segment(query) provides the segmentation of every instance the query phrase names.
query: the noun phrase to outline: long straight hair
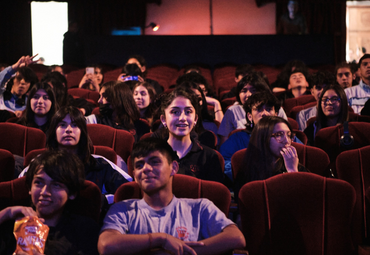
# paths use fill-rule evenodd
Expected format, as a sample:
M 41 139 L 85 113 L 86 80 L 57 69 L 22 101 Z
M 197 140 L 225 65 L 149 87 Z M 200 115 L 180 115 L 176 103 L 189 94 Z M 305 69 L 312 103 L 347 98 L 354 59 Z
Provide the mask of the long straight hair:
M 275 125 L 279 123 L 283 123 L 287 125 L 292 133 L 292 129 L 289 123 L 284 119 L 280 117 L 274 116 L 266 116 L 262 118 L 254 128 L 251 135 L 246 155 L 243 165 L 248 166 L 248 169 L 244 168 L 242 172 L 238 172 L 236 182 L 241 186 L 246 183 L 251 181 L 258 180 L 263 180 L 268 178 L 272 176 L 274 171 L 282 167 L 283 161 L 281 157 L 276 161 L 271 151 L 270 146 L 270 142 L 273 132 Z
M 57 140 L 56 134 L 56 130 L 59 123 L 69 114 L 72 121 L 74 121 L 81 132 L 79 141 L 77 147 L 77 154 L 82 162 L 85 164 L 90 162 L 91 151 L 93 147 L 93 145 L 88 133 L 86 121 L 83 115 L 79 109 L 73 106 L 66 106 L 59 109 L 56 113 L 52 119 L 47 135 L 46 147 L 50 150 L 59 150 L 59 144 Z
M 51 120 L 55 113 L 57 109 L 57 107 L 55 95 L 53 90 L 49 84 L 45 82 L 39 82 L 32 86 L 31 91 L 30 89 L 29 97 L 24 115 L 21 117 L 17 123 L 23 125 L 31 127 L 38 127 L 35 121 L 35 112 L 32 110 L 31 105 L 31 100 L 38 90 L 43 89 L 47 94 L 51 103 L 51 107 L 49 111 L 46 113 L 47 120 L 46 125 L 47 129 L 50 125 Z

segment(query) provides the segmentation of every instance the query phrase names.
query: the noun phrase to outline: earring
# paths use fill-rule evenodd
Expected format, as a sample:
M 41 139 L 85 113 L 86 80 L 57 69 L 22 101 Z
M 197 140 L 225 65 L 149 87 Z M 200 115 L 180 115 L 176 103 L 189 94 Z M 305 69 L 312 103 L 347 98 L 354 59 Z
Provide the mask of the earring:
M 167 127 L 166 123 L 163 122 L 162 125 L 163 123 L 164 128 L 168 129 L 167 128 Z

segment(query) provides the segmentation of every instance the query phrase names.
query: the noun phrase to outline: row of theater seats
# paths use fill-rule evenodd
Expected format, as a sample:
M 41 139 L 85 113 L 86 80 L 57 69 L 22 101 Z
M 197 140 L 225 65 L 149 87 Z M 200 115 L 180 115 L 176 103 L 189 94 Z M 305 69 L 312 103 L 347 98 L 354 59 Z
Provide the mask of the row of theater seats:
M 360 233 L 356 227 L 359 225 L 364 226 L 364 218 L 360 219 L 355 216 L 362 211 L 357 208 L 357 204 L 362 205 L 362 200 L 368 203 L 370 194 L 370 188 L 368 188 L 365 195 L 359 197 L 353 186 L 344 181 L 322 177 L 311 173 L 293 173 L 273 177 L 263 181 L 257 181 L 246 184 L 241 190 L 239 196 L 240 200 L 239 205 L 241 218 L 242 230 L 247 242 L 246 248 L 250 255 L 259 254 L 304 254 L 308 255 L 327 254 L 345 255 L 354 253 L 358 244 L 363 244 L 364 236 L 363 229 Z M 216 182 L 200 180 L 193 177 L 182 175 L 175 175 L 173 181 L 173 193 L 180 198 L 207 198 L 214 202 L 217 207 L 227 215 L 231 201 L 229 190 L 221 184 Z M 73 212 L 91 217 L 98 222 L 100 211 L 100 190 L 93 182 L 85 181 L 86 186 L 77 199 L 73 201 Z M 8 206 L 29 204 L 29 196 L 24 177 L 10 181 L 0 183 L 0 210 Z M 142 193 L 137 183 L 131 182 L 122 185 L 116 192 L 114 198 L 114 202 L 133 198 L 142 199 Z M 358 234 L 361 239 L 356 239 Z
M 14 163 L 14 159 L 13 154 L 20 156 L 25 158 L 24 162 L 24 166 L 27 166 L 32 158 L 40 153 L 45 148 L 46 142 L 46 136 L 41 130 L 12 123 L 0 123 L 0 134 L 2 134 L 2 139 L 0 139 L 0 147 L 1 151 L 0 162 L 6 162 L 7 165 Z M 134 138 L 132 134 L 124 130 L 115 129 L 106 125 L 96 124 L 88 124 L 87 127 L 89 135 L 93 143 L 94 149 L 93 153 L 101 155 L 105 157 L 113 162 L 117 162 L 117 154 L 126 162 L 132 150 L 134 142 Z M 9 173 L 9 169 L 13 169 L 15 168 L 4 168 L 5 165 L 0 163 L 0 182 L 13 179 L 13 173 Z
M 199 67 L 203 76 L 204 76 L 212 89 L 219 95 L 224 91 L 230 90 L 234 86 L 236 85 L 235 80 L 235 75 L 236 65 L 231 64 L 229 65 L 224 65 L 221 67 L 216 67 L 213 72 L 209 68 Z M 175 84 L 178 77 L 184 73 L 184 68 L 180 69 L 172 65 L 160 64 L 147 69 L 147 78 L 158 81 L 166 90 L 171 85 Z M 78 68 L 65 66 L 65 71 L 67 74 L 68 87 L 73 88 L 78 86 L 84 74 L 85 70 L 84 68 Z M 267 77 L 271 85 L 274 82 L 283 68 L 264 65 L 253 65 L 254 69 L 257 71 L 262 71 Z M 121 72 L 122 66 L 114 69 L 109 68 L 104 74 L 104 82 L 116 80 Z M 48 66 L 38 64 L 30 66 L 40 78 L 47 72 Z M 324 66 L 313 69 L 309 68 L 310 73 L 320 70 L 328 70 L 326 69 L 335 70 L 332 66 Z

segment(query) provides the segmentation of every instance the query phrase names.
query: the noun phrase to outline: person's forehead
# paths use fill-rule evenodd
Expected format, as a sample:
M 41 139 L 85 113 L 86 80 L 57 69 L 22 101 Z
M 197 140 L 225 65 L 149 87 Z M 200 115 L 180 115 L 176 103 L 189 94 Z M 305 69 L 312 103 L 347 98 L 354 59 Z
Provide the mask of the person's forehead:
M 338 68 L 337 73 L 337 74 L 340 73 L 344 73 L 351 72 L 351 69 L 347 67 L 340 67 L 342 68 Z
M 134 162 L 143 161 L 143 160 L 145 161 L 149 160 L 153 158 L 164 158 L 165 156 L 164 154 L 157 150 L 156 151 L 152 151 L 150 152 L 146 155 L 142 155 L 134 158 Z
M 296 73 L 292 73 L 290 77 L 299 76 L 304 76 L 303 73 L 299 72 L 294 72 Z
M 361 65 L 366 64 L 368 64 L 370 62 L 370 58 L 366 58 L 361 61 Z

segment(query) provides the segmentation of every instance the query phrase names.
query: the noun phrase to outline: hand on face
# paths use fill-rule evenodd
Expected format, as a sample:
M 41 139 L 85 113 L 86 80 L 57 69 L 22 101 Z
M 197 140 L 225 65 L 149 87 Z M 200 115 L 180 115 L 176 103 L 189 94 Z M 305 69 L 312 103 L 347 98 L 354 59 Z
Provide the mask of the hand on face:
M 299 161 L 297 152 L 294 146 L 290 145 L 288 145 L 281 150 L 280 153 L 282 155 L 287 172 L 298 172 L 298 165 Z

